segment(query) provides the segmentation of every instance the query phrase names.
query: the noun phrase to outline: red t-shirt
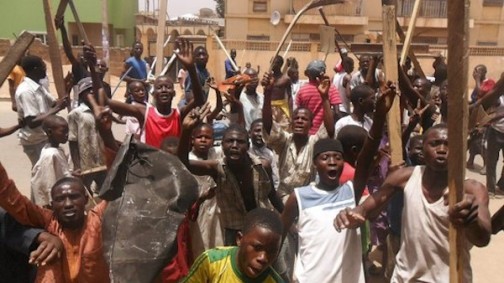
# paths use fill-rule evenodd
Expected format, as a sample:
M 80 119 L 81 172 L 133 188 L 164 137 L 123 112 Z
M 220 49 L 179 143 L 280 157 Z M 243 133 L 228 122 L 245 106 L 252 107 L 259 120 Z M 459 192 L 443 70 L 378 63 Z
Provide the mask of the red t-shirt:
M 310 135 L 316 134 L 323 122 L 324 112 L 321 98 L 319 93 L 317 89 L 317 84 L 315 81 L 311 81 L 308 83 L 301 87 L 296 97 L 296 101 L 295 102 L 298 107 L 304 107 L 309 109 L 313 113 L 313 117 L 312 126 L 309 132 Z M 329 101 L 331 105 L 341 104 L 341 99 L 338 90 L 331 84 L 329 91 Z
M 146 115 L 142 135 L 141 141 L 156 148 L 160 148 L 162 142 L 165 137 L 174 136 L 180 137 L 181 133 L 181 127 L 180 114 L 177 109 L 172 109 L 172 112 L 168 115 L 164 115 L 160 114 L 154 106 L 148 105 L 146 109 Z
M 483 97 L 491 90 L 495 87 L 496 82 L 492 79 L 486 79 L 481 83 L 480 87 L 480 91 L 478 99 Z

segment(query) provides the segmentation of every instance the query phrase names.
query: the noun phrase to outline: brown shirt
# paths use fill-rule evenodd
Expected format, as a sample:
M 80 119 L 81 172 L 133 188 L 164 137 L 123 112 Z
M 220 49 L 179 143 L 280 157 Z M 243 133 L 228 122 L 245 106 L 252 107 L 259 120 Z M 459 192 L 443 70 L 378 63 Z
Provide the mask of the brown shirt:
M 63 243 L 65 250 L 60 259 L 52 264 L 44 266 L 38 267 L 36 282 L 66 283 L 89 282 L 97 283 L 110 282 L 109 277 L 109 269 L 107 264 L 103 255 L 102 240 L 102 216 L 108 203 L 104 201 L 89 211 L 82 229 L 76 230 L 69 230 L 62 227 L 51 210 L 42 208 L 34 204 L 24 196 L 20 194 L 13 181 L 9 179 L 3 166 L 0 162 L 0 205 L 20 223 L 26 225 L 44 229 L 50 233 L 59 237 Z

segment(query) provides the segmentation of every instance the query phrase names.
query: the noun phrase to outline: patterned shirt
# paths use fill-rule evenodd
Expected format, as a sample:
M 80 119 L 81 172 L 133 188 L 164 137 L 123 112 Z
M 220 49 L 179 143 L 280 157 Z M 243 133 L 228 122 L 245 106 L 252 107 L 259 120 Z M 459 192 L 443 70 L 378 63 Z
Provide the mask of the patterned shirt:
M 229 168 L 229 166 L 225 164 L 224 159 L 220 159 L 218 170 L 218 175 L 216 195 L 217 203 L 221 211 L 221 224 L 223 228 L 239 230 L 243 229 L 244 219 L 247 211 L 237 178 L 234 175 Z M 266 208 L 273 210 L 273 207 L 269 200 L 268 195 L 273 188 L 269 177 L 261 162 L 257 157 L 249 155 L 252 160 L 253 177 L 254 199 L 256 206 Z
M 296 187 L 301 187 L 309 184 L 314 178 L 314 174 L 312 166 L 313 162 L 313 146 L 319 139 L 328 137 L 327 132 L 324 126 L 320 127 L 316 135 L 310 135 L 307 144 L 297 152 L 295 144 L 293 140 L 293 134 L 288 132 L 281 128 L 278 124 L 274 122 L 269 136 L 264 130 L 262 134 L 267 145 L 279 155 L 278 163 L 280 183 L 277 189 L 280 196 L 284 199 L 290 195 Z
M 105 161 L 102 153 L 103 149 L 103 142 L 96 129 L 95 118 L 90 108 L 86 104 L 82 104 L 70 112 L 68 116 L 69 132 L 68 140 L 71 141 L 77 142 L 79 150 L 80 160 L 80 169 L 83 171 L 91 169 L 105 165 Z
M 208 283 L 215 282 L 230 283 L 255 282 L 274 283 L 283 281 L 273 268 L 269 267 L 255 279 L 250 278 L 243 274 L 238 267 L 237 257 L 238 247 L 219 247 L 206 251 L 197 258 L 192 267 L 189 274 L 182 282 L 187 283 L 195 282 L 199 283 L 203 282 Z

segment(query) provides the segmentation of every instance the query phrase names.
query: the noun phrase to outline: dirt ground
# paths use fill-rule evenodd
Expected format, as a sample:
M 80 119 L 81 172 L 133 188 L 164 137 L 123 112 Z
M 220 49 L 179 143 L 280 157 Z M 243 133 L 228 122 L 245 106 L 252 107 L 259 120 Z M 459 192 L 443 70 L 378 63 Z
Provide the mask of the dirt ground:
M 489 245 L 484 248 L 473 248 L 471 252 L 474 282 L 476 283 L 503 282 L 504 274 L 504 256 L 502 252 L 504 251 L 504 231 L 497 235 L 493 236 Z M 28 196 L 30 189 L 30 164 L 19 143 L 15 133 L 13 135 L 0 139 L 0 160 L 4 165 L 8 173 L 16 182 L 22 193 Z M 15 124 L 17 120 L 17 114 L 11 111 L 7 83 L 0 87 L 0 127 L 7 127 Z M 504 198 L 490 198 L 490 211 L 493 213 L 504 205 Z M 485 184 L 485 176 L 478 173 L 467 170 L 467 178 L 473 178 Z M 124 126 L 115 124 L 113 130 L 117 139 L 121 139 L 124 135 Z M 122 101 L 125 88 L 123 83 L 114 98 Z M 175 106 L 181 96 L 180 88 L 176 84 L 177 96 L 174 100 L 173 105 Z M 115 77 L 111 77 L 111 82 L 112 90 L 117 85 L 119 78 Z M 379 278 L 372 278 L 371 282 L 386 282 Z M 475 162 L 478 166 L 482 164 L 482 160 L 478 156 Z M 497 172 L 500 172 L 502 165 L 502 156 L 498 165 Z M 64 68 L 64 74 L 71 68 L 67 64 Z M 56 94 L 54 87 L 51 83 L 51 90 L 53 94 Z M 67 115 L 66 110 L 59 113 L 63 116 Z M 50 65 L 48 64 L 48 72 L 50 78 Z M 214 100 L 212 94 L 209 99 Z M 65 151 L 68 153 L 68 146 Z

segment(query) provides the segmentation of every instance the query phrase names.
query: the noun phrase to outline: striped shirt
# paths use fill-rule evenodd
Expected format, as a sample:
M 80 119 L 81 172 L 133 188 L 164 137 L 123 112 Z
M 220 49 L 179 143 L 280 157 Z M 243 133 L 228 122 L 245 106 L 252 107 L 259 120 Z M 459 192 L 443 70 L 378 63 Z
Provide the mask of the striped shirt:
M 221 283 L 259 282 L 270 283 L 283 282 L 279 275 L 270 267 L 260 274 L 258 278 L 250 278 L 241 272 L 238 266 L 237 257 L 238 247 L 219 247 L 206 251 L 197 258 L 192 267 L 189 274 L 182 282 L 186 283 L 204 283 L 223 282 Z
M 313 114 L 312 126 L 309 132 L 310 136 L 316 134 L 323 122 L 324 113 L 322 100 L 317 88 L 318 86 L 316 82 L 310 80 L 310 82 L 302 86 L 297 94 L 295 104 L 296 102 L 297 107 L 304 107 L 309 109 Z M 330 105 L 337 105 L 341 103 L 341 99 L 338 90 L 331 84 L 329 91 L 329 99 Z

